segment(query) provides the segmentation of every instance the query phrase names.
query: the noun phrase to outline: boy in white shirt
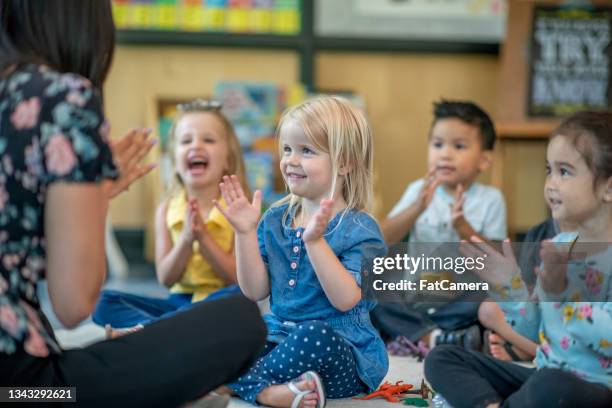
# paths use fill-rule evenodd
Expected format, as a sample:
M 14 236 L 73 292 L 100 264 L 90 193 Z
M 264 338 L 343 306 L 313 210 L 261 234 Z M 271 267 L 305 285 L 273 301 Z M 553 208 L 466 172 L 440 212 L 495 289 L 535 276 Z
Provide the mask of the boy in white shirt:
M 381 225 L 384 236 L 388 245 L 407 240 L 414 243 L 445 243 L 466 240 L 475 235 L 490 241 L 502 241 L 507 235 L 505 202 L 502 193 L 496 188 L 475 181 L 479 174 L 490 168 L 496 136 L 492 120 L 481 108 L 471 102 L 443 100 L 434 104 L 434 117 L 428 143 L 428 172 L 426 176 L 410 184 L 401 198 Z M 392 326 L 383 322 L 393 320 L 403 328 L 402 332 L 411 341 L 425 340 L 428 345 L 451 342 L 475 349 L 482 349 L 482 338 L 479 326 L 473 324 L 478 322 L 478 307 L 482 299 L 453 302 L 419 310 L 421 305 L 394 303 L 379 306 L 373 313 L 374 320 L 383 323 L 378 327 L 384 332 L 384 326 Z
M 490 168 L 495 140 L 495 132 L 492 121 L 484 111 L 471 102 L 444 101 L 434 104 L 434 120 L 429 138 L 428 157 L 429 172 L 425 177 L 410 184 L 402 197 L 382 223 L 382 229 L 388 245 L 399 242 L 410 232 L 409 242 L 457 242 L 461 239 L 469 240 L 470 236 L 477 235 L 489 240 L 501 241 L 507 237 L 506 210 L 503 196 L 499 189 L 476 182 L 477 175 Z

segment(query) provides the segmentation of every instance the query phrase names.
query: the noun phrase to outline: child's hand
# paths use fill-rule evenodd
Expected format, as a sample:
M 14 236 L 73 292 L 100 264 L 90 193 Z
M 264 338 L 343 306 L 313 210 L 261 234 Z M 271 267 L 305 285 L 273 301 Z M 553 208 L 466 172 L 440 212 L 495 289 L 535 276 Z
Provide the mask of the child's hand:
M 455 200 L 452 206 L 451 204 L 451 220 L 452 224 L 455 229 L 463 222 L 465 221 L 463 207 L 465 200 L 463 185 L 459 183 L 456 188 Z
M 425 176 L 425 180 L 423 185 L 420 191 L 416 201 L 419 211 L 423 212 L 430 204 L 437 188 L 442 182 L 437 178 L 435 168 L 432 167 Z
M 261 205 L 262 197 L 260 189 L 254 192 L 252 204 L 249 202 L 244 193 L 237 177 L 233 174 L 231 177 L 223 176 L 223 181 L 219 184 L 222 196 L 228 207 L 224 208 L 215 200 L 214 205 L 222 212 L 237 233 L 247 233 L 256 229 L 261 213 Z
M 195 240 L 201 240 L 202 236 L 206 231 L 206 226 L 203 220 L 199 207 L 199 205 L 196 199 L 191 199 L 189 204 L 191 231 Z
M 507 239 L 502 242 L 502 250 L 503 254 L 499 252 L 489 244 L 477 236 L 472 236 L 469 243 L 466 241 L 461 241 L 460 250 L 463 254 L 474 259 L 479 258 L 484 258 L 484 263 L 485 267 L 483 269 L 475 268 L 472 271 L 484 281 L 494 285 L 507 285 L 512 283 L 515 276 L 520 276 L 520 269 L 518 265 L 511 246 L 510 240 Z
M 563 292 L 567 287 L 567 267 L 570 255 L 570 245 L 556 245 L 550 240 L 545 240 L 541 242 L 540 251 L 540 257 L 544 267 L 535 269 L 536 273 L 539 277 L 541 286 L 544 291 L 548 293 L 557 294 Z
M 330 199 L 325 199 L 321 201 L 319 209 L 311 218 L 304 231 L 303 238 L 304 242 L 314 242 L 322 237 L 326 229 L 331 216 L 334 200 Z
M 189 244 L 193 243 L 195 239 L 194 229 L 192 225 L 194 223 L 194 219 L 192 211 L 189 205 L 186 210 L 181 235 L 184 241 Z
M 186 242 L 192 243 L 200 237 L 205 227 L 199 211 L 199 206 L 196 199 L 190 199 L 188 203 L 183 227 L 182 234 Z

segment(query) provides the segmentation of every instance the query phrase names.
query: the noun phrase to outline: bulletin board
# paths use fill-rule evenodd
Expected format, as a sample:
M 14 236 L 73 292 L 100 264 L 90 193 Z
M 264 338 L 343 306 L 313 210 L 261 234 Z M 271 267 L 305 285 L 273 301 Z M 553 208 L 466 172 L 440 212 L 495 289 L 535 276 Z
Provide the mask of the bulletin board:
M 301 0 L 112 0 L 113 14 L 116 26 L 121 30 L 144 30 L 231 33 L 242 33 L 284 35 L 298 35 L 301 30 Z

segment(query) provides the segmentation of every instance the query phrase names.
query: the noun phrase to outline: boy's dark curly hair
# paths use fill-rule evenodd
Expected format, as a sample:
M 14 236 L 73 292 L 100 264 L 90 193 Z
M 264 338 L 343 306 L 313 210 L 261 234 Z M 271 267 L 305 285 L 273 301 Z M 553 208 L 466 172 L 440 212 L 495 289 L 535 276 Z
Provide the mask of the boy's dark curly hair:
M 440 102 L 434 102 L 434 117 L 432 127 L 438 120 L 450 118 L 456 118 L 466 123 L 476 127 L 480 130 L 481 145 L 484 150 L 493 150 L 496 138 L 496 134 L 492 120 L 486 112 L 474 103 L 467 101 L 455 101 L 442 99 Z

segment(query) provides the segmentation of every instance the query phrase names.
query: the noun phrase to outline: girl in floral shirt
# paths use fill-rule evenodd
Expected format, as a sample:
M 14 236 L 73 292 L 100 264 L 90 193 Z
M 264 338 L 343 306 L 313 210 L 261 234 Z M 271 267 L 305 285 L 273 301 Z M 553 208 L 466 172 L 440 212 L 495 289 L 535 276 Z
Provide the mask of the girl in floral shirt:
M 537 270 L 538 277 L 533 295 L 528 293 L 509 245 L 505 244 L 503 256 L 478 239 L 472 239 L 476 244 L 465 249 L 470 256 L 487 255 L 489 265 L 496 266 L 483 271 L 482 277 L 495 287 L 493 297 L 497 300 L 516 331 L 539 344 L 536 355 L 536 369 L 522 367 L 449 346 L 437 348 L 426 358 L 426 376 L 433 386 L 456 408 L 467 407 L 608 407 L 612 406 L 612 112 L 582 112 L 566 119 L 552 135 L 547 152 L 547 174 L 545 196 L 555 219 L 576 225 L 576 232 L 559 234 L 552 240 L 543 241 L 540 253 L 542 264 Z
M 250 362 L 263 344 L 265 330 L 256 305 L 239 297 L 206 304 L 117 341 L 101 342 L 82 349 L 62 350 L 41 310 L 37 294 L 37 283 L 46 277 L 51 303 L 60 322 L 73 328 L 91 313 L 105 277 L 104 224 L 109 200 L 151 168 L 138 164 L 152 145 L 142 130 L 133 131 L 110 146 L 100 92 L 113 55 L 114 35 L 110 0 L 1 0 L 0 5 L 0 386 L 47 387 L 51 386 L 76 387 L 80 406 L 179 406 L 236 377 Z M 160 349 L 159 344 L 173 344 L 172 349 Z M 211 338 L 209 328 L 215 324 L 215 338 Z

